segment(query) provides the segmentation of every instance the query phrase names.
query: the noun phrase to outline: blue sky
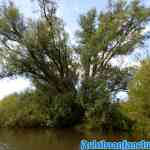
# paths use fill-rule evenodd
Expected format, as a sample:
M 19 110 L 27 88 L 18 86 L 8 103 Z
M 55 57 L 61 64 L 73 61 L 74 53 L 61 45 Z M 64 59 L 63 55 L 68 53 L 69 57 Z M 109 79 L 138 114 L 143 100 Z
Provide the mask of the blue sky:
M 64 20 L 66 27 L 66 29 L 70 35 L 71 36 L 71 40 L 74 41 L 74 34 L 75 32 L 78 28 L 78 23 L 79 15 L 86 12 L 91 8 L 95 7 L 99 11 L 105 10 L 107 7 L 107 0 L 56 0 L 58 4 L 58 15 L 62 17 Z M 16 91 L 21 91 L 30 86 L 30 82 L 27 80 L 20 78 L 19 78 L 15 80 L 6 79 L 8 80 L 1 80 L 0 83 L 0 99 L 7 95 L 8 95 Z M 37 17 L 35 13 L 37 10 L 37 5 L 36 7 L 35 3 L 31 3 L 31 0 L 10 0 L 12 1 L 18 6 L 23 14 L 27 17 L 33 17 L 33 18 Z M 150 6 L 150 0 L 142 0 L 141 2 L 145 4 Z M 4 2 L 4 0 L 0 0 L 0 3 Z
M 70 35 L 72 40 L 73 40 L 75 30 L 78 29 L 78 23 L 79 15 L 86 12 L 88 10 L 92 8 L 96 8 L 100 11 L 105 9 L 107 5 L 107 0 L 72 0 L 56 0 L 58 5 L 58 10 L 57 12 L 60 17 L 63 18 L 64 22 L 66 26 L 66 29 Z M 35 3 L 31 3 L 31 0 L 21 0 L 23 1 L 17 0 L 13 0 L 13 1 L 27 17 L 33 17 L 33 18 L 37 17 L 35 13 L 33 13 L 37 11 L 37 6 Z M 0 0 L 1 1 L 3 0 Z

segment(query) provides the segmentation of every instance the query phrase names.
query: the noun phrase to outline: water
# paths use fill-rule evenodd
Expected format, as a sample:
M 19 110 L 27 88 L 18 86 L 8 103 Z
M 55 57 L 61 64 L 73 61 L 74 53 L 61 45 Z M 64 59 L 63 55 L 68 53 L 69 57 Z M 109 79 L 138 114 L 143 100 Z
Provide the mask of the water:
M 0 150 L 79 150 L 79 145 L 81 137 L 82 139 L 82 134 L 78 132 L 71 129 L 64 129 L 58 130 L 60 129 L 55 130 L 47 129 L 12 129 L 0 129 Z
M 0 150 L 79 150 L 79 144 L 81 139 L 91 139 L 95 138 L 100 140 L 104 139 L 111 140 L 130 139 L 129 137 L 121 136 L 105 136 L 101 134 L 101 133 L 97 131 L 93 132 L 81 132 L 71 129 L 0 129 Z M 141 137 L 137 138 L 139 137 L 135 136 L 136 137 L 131 139 L 134 140 L 141 139 Z

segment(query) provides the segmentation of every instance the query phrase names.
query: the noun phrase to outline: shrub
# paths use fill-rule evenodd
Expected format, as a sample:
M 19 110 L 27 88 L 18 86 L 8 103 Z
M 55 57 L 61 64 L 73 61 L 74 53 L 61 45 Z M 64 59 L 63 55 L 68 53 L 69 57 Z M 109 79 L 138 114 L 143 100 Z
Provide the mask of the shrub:
M 125 107 L 126 107 L 126 110 L 130 118 L 136 122 L 135 127 L 134 125 L 135 132 L 138 132 L 138 134 L 149 135 L 150 127 L 149 129 L 150 119 L 150 59 L 148 58 L 141 63 L 141 65 L 135 74 L 135 75 L 132 81 L 130 81 L 129 86 L 129 98 L 128 102 Z
M 47 114 L 45 110 L 43 109 L 38 101 L 37 97 L 34 92 L 26 92 L 26 93 L 18 95 L 17 94 L 11 95 L 3 99 L 0 103 L 0 126 L 3 127 L 37 127 L 44 126 L 46 123 Z
M 60 95 L 53 97 L 52 102 L 50 106 L 49 117 L 49 126 L 56 127 L 67 127 L 72 126 L 81 122 L 83 115 L 83 110 L 81 106 L 77 103 L 76 98 L 74 95 L 69 93 L 69 94 Z

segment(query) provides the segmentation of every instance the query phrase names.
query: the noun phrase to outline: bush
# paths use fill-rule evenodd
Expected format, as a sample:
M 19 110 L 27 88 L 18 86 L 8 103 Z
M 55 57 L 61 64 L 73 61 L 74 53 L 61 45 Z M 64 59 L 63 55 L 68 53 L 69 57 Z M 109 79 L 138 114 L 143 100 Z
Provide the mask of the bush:
M 52 102 L 50 106 L 49 117 L 49 123 L 48 125 L 52 127 L 67 127 L 72 126 L 81 122 L 83 117 L 83 110 L 81 106 L 77 103 L 76 98 L 74 95 L 69 93 L 70 94 L 59 95 L 55 97 L 53 97 Z
M 81 94 L 81 105 L 84 107 L 85 111 L 85 115 L 84 120 L 85 128 L 92 129 L 97 129 L 101 131 L 102 132 L 107 133 L 111 132 L 112 133 L 119 133 L 126 132 L 126 131 L 130 132 L 132 131 L 133 121 L 130 119 L 128 117 L 122 109 L 119 103 L 113 103 L 112 100 L 111 93 L 108 88 L 106 82 L 103 80 L 101 80 L 91 81 L 90 80 L 84 83 L 84 84 L 86 91 L 83 92 L 83 97 Z
M 108 133 L 112 133 L 116 134 L 123 133 L 127 132 L 130 133 L 132 132 L 133 124 L 134 122 L 130 119 L 128 117 L 122 110 L 119 104 L 102 102 L 97 102 L 94 107 L 92 107 L 87 111 L 85 116 L 86 118 L 86 122 L 85 122 L 88 129 L 94 129 L 99 130 L 103 133 L 107 134 Z
M 83 110 L 80 105 L 76 102 L 75 96 L 71 94 L 60 95 L 52 98 L 52 97 L 45 96 L 41 94 L 36 91 L 32 92 L 27 92 L 17 95 L 18 94 L 11 95 L 3 99 L 0 103 L 0 127 L 65 127 L 72 126 L 78 123 L 82 120 L 83 114 Z
M 26 93 L 18 95 L 17 94 L 11 95 L 3 99 L 0 103 L 0 127 L 36 127 L 45 126 L 46 122 L 47 114 L 44 108 L 42 107 L 41 106 L 38 100 L 39 97 L 34 94 L 36 93 L 32 92 L 26 92 Z
M 88 108 L 85 112 L 85 123 L 88 129 L 98 129 L 102 130 L 102 124 L 106 121 L 106 117 L 109 105 L 105 100 L 100 100 L 100 99 L 96 101 L 94 105 Z
M 109 115 L 108 125 L 106 126 L 110 125 L 110 126 L 112 130 L 112 132 L 113 132 L 117 134 L 118 133 L 123 133 L 123 131 L 126 135 L 126 133 L 131 134 L 133 130 L 134 121 L 129 118 L 125 111 L 123 111 L 123 110 L 119 103 L 113 103 L 110 108 Z
M 149 135 L 150 127 L 149 129 L 150 119 L 150 59 L 145 59 L 141 64 L 141 65 L 135 74 L 135 75 L 132 81 L 130 81 L 129 86 L 129 98 L 128 102 L 125 107 L 129 117 L 136 122 L 135 126 L 134 127 L 136 133 L 145 135 Z
M 103 80 L 97 80 L 89 79 L 85 81 L 83 81 L 81 89 L 80 89 L 78 97 L 79 97 L 80 103 L 85 110 L 91 109 L 91 107 L 94 107 L 95 103 L 99 102 L 101 103 L 106 102 L 106 103 L 110 101 L 110 93 L 107 87 L 107 85 L 105 81 Z
M 88 80 L 83 82 L 83 86 L 81 87 L 80 98 L 80 102 L 85 111 L 84 123 L 86 128 L 91 129 L 101 129 L 102 123 L 105 121 L 106 117 L 105 115 L 107 114 L 106 112 L 108 111 L 110 102 L 110 93 L 107 87 L 107 85 L 105 81 L 103 80 Z

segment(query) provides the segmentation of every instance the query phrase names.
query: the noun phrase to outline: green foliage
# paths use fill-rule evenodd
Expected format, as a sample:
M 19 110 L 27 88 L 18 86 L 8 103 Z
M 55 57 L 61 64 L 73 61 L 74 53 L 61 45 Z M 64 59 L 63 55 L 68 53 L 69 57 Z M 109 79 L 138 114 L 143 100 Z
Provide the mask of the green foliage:
M 40 14 L 38 19 L 34 20 L 24 18 L 23 16 L 13 3 L 1 7 L 0 22 L 0 71 L 0 77 L 2 78 L 19 75 L 24 76 L 30 79 L 36 88 L 35 92 L 29 92 L 19 95 L 13 95 L 6 98 L 0 103 L 0 126 L 37 127 L 37 126 L 52 127 L 65 127 L 72 126 L 83 121 L 87 123 L 92 128 L 99 128 L 102 130 L 114 131 L 115 130 L 127 130 L 131 128 L 132 123 L 120 108 L 121 107 L 112 103 L 112 94 L 116 93 L 120 90 L 126 90 L 131 71 L 125 68 L 122 69 L 117 66 L 113 66 L 111 61 L 118 56 L 126 56 L 134 51 L 138 47 L 143 45 L 148 35 L 143 32 L 150 19 L 150 9 L 142 5 L 138 0 L 134 0 L 128 3 L 124 1 L 110 1 L 109 7 L 106 11 L 98 13 L 95 9 L 88 11 L 85 15 L 81 15 L 79 23 L 80 29 L 77 33 L 77 45 L 74 49 L 68 42 L 68 35 L 64 29 L 63 21 L 56 15 L 56 3 L 50 0 L 38 0 Z M 134 99 L 138 100 L 140 106 L 137 110 L 144 116 L 149 117 L 149 112 L 143 110 L 149 110 L 149 106 L 147 102 L 149 100 L 148 93 L 145 89 L 149 90 L 148 86 L 149 82 L 148 78 L 149 75 L 146 71 L 145 78 L 139 74 L 135 79 L 141 80 L 132 85 L 130 90 L 135 94 L 130 94 L 133 101 L 133 107 L 138 105 L 134 103 Z M 73 56 L 77 56 L 77 61 Z M 137 93 L 138 97 L 134 97 Z
M 46 110 L 43 106 L 40 105 L 38 97 L 39 98 L 40 98 L 33 93 L 35 92 L 29 93 L 27 91 L 27 93 L 19 95 L 12 95 L 5 98 L 0 102 L 0 127 L 40 127 L 45 126 L 47 117 Z
M 11 3 L 1 8 L 0 23 L 0 35 L 1 39 L 0 41 L 1 45 L 0 49 L 0 53 L 2 68 L 0 77 L 7 77 L 17 75 L 23 75 L 31 79 L 36 86 L 40 85 L 41 86 L 47 87 L 51 95 L 55 95 L 66 92 L 75 91 L 75 87 L 77 75 L 74 69 L 76 66 L 72 59 L 72 53 L 71 49 L 68 45 L 68 36 L 64 29 L 64 26 L 62 20 L 56 16 L 55 8 L 56 9 L 55 4 L 47 1 L 39 1 L 39 5 L 40 9 L 41 17 L 36 20 L 31 19 L 27 20 L 22 16 L 19 9 L 18 9 Z
M 102 99 L 97 99 L 94 104 L 95 105 L 90 106 L 85 112 L 85 126 L 87 126 L 87 128 L 92 129 L 101 129 L 103 131 L 102 127 L 104 122 L 106 122 L 107 116 L 105 115 L 109 114 L 107 112 L 109 108 L 109 104 L 110 105 L 104 98 Z
M 110 106 L 109 117 L 106 123 L 106 128 L 111 129 L 113 133 L 122 133 L 127 134 L 127 133 L 129 134 L 127 135 L 132 134 L 133 130 L 133 127 L 135 122 L 131 119 L 129 117 L 127 114 L 118 103 L 115 103 Z
M 112 5 L 107 11 L 99 13 L 94 9 L 87 12 L 87 14 L 80 16 L 80 29 L 77 33 L 78 44 L 76 48 L 72 48 L 68 43 L 68 35 L 65 31 L 63 22 L 56 14 L 56 3 L 50 0 L 38 0 L 39 4 L 41 17 L 36 20 L 28 19 L 30 20 L 25 19 L 18 8 L 12 3 L 1 7 L 0 24 L 0 38 L 1 36 L 0 45 L 0 53 L 2 69 L 1 70 L 0 77 L 4 78 L 5 77 L 17 75 L 25 75 L 26 77 L 31 79 L 37 88 L 43 86 L 47 88 L 51 96 L 68 93 L 72 92 L 72 93 L 76 92 L 76 86 L 79 80 L 78 71 L 82 72 L 82 80 L 97 80 L 101 79 L 105 80 L 114 80 L 110 78 L 112 72 L 116 75 L 116 67 L 114 67 L 109 63 L 112 59 L 118 56 L 123 56 L 131 53 L 143 42 L 147 36 L 143 32 L 144 29 L 150 18 L 150 10 L 139 3 L 139 1 L 135 0 L 129 3 L 122 1 L 112 1 Z M 112 89 L 122 82 L 124 77 L 123 75 L 119 83 L 114 83 Z M 74 54 L 78 54 L 79 61 L 75 61 Z
M 80 102 L 82 106 L 85 110 L 85 116 L 84 120 L 85 124 L 87 124 L 88 127 L 86 128 L 101 128 L 102 120 L 105 119 L 105 115 L 104 117 L 105 111 L 107 111 L 110 103 L 110 95 L 108 90 L 106 86 L 106 83 L 102 80 L 97 81 L 87 80 L 87 81 L 83 83 L 83 86 L 81 90 L 82 91 L 80 97 Z
M 105 101 L 99 102 L 101 101 L 97 101 L 93 107 L 89 108 L 86 112 L 85 116 L 86 118 L 85 123 L 85 127 L 89 129 L 97 129 L 101 131 L 103 133 L 112 133 L 116 134 L 128 132 L 128 134 L 132 133 L 134 122 L 128 117 L 126 113 L 122 111 L 122 108 L 118 105 L 120 104 L 106 103 Z
M 120 86 L 120 84 L 124 84 L 124 78 L 126 78 L 125 70 L 121 71 L 119 67 L 115 67 L 110 63 L 112 59 L 121 56 L 125 56 L 133 52 L 137 47 L 142 46 L 142 44 L 147 37 L 146 34 L 143 34 L 143 31 L 150 18 L 150 9 L 143 6 L 141 4 L 139 1 L 136 0 L 129 3 L 127 3 L 124 1 L 110 1 L 112 3 L 107 11 L 97 14 L 95 9 L 88 11 L 85 15 L 81 15 L 79 25 L 80 25 L 80 29 L 77 33 L 78 47 L 76 48 L 81 60 L 81 65 L 84 71 L 83 76 L 84 80 L 95 80 L 100 79 L 109 80 L 109 82 L 113 83 L 110 88 L 111 91 L 116 91 L 121 89 L 126 89 L 128 86 Z M 111 78 L 111 76 L 116 76 L 115 81 L 120 78 L 119 82 L 114 82 L 114 78 Z M 124 74 L 121 77 L 120 74 Z M 118 89 L 115 88 L 118 86 Z
M 81 106 L 76 102 L 76 100 L 74 96 L 70 94 L 53 97 L 48 97 L 34 91 L 35 92 L 26 92 L 21 94 L 11 95 L 3 99 L 0 103 L 0 127 L 66 127 L 73 126 L 76 124 L 81 122 L 83 117 L 83 110 Z
M 145 134 L 147 133 L 148 135 L 149 131 L 150 113 L 150 91 L 150 85 L 149 87 L 150 81 L 150 60 L 148 59 L 146 60 L 145 60 L 141 63 L 141 67 L 139 69 L 136 73 L 133 80 L 129 83 L 129 101 L 126 107 L 126 109 L 130 117 L 131 118 L 137 122 L 136 127 L 135 125 L 135 130 L 140 131 Z
M 93 104 L 94 106 L 96 100 L 108 102 L 110 102 L 110 94 L 108 89 L 107 86 L 106 82 L 103 80 L 92 80 L 88 79 L 90 80 L 84 80 L 82 84 L 81 88 L 79 92 L 79 96 L 80 102 L 82 106 L 84 109 L 88 109 L 89 107 L 93 107 Z
M 80 102 L 82 106 L 85 110 L 84 125 L 86 129 L 97 129 L 105 133 L 119 133 L 126 132 L 130 133 L 132 131 L 132 127 L 134 122 L 130 119 L 128 117 L 122 110 L 122 109 L 118 103 L 112 103 L 111 95 L 106 83 L 102 80 L 96 80 L 95 82 L 93 81 L 88 80 L 88 81 L 84 83 L 84 86 L 87 88 L 83 87 L 84 91 L 83 92 L 80 96 L 81 99 Z M 86 88 L 86 92 L 85 90 Z
M 49 116 L 50 120 L 49 121 L 49 125 L 53 127 L 67 127 L 72 126 L 78 123 L 81 123 L 83 116 L 84 112 L 83 109 L 76 100 L 75 96 L 73 96 L 70 92 L 69 94 L 61 95 L 59 95 L 53 98 L 49 110 Z

